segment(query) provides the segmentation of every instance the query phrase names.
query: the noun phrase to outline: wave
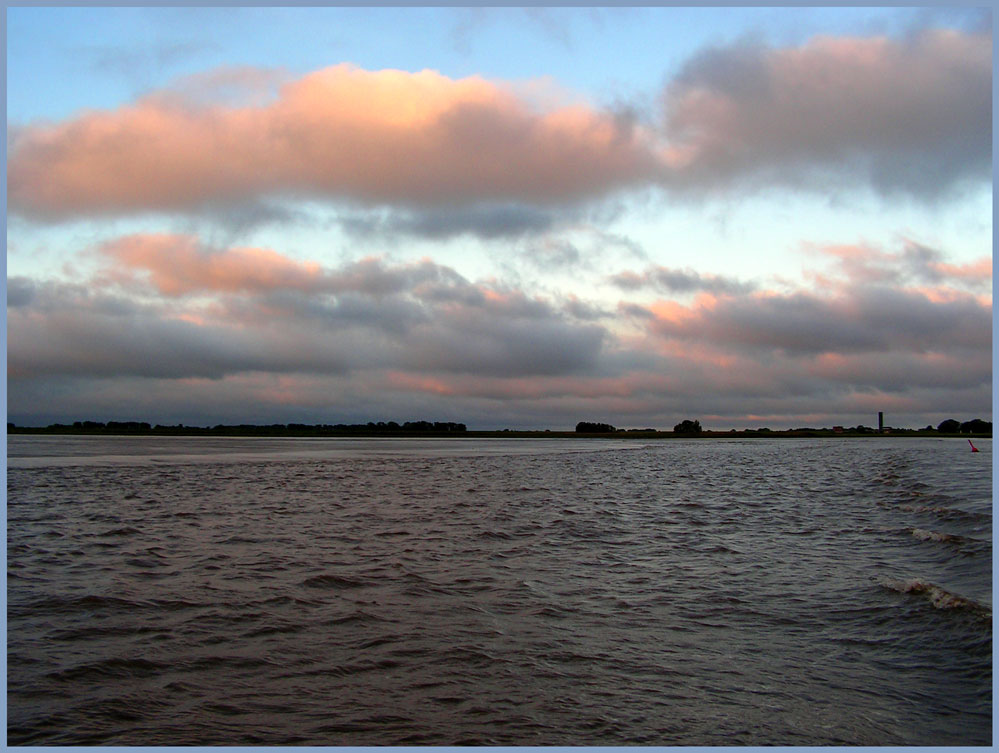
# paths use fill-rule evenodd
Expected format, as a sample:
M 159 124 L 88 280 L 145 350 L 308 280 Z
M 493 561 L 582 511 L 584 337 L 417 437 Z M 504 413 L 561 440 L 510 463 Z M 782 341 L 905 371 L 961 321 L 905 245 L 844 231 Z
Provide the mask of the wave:
M 370 585 L 363 580 L 330 574 L 324 574 L 311 577 L 302 582 L 302 585 L 313 588 L 345 589 L 362 588 Z
M 100 537 L 105 537 L 128 536 L 141 533 L 141 531 L 132 527 L 122 527 L 120 528 L 112 529 L 99 534 Z
M 906 530 L 914 537 L 923 541 L 948 542 L 959 542 L 963 540 L 963 537 L 952 534 L 945 533 L 916 528 L 911 528 Z
M 50 595 L 42 596 L 23 603 L 8 606 L 8 616 L 18 617 L 45 614 L 70 614 L 80 612 L 90 613 L 103 610 L 125 612 L 149 607 L 152 603 L 122 598 L 92 594 L 87 595 L 69 597 Z
M 940 543 L 953 547 L 963 555 L 970 556 L 990 551 L 990 542 L 978 538 L 912 527 L 905 529 L 911 536 L 920 541 Z
M 925 598 L 934 608 L 944 610 L 957 610 L 970 612 L 983 616 L 991 617 L 991 609 L 972 600 L 953 593 L 935 584 L 917 579 L 910 579 L 906 580 L 886 580 L 882 582 L 884 586 L 899 593 L 916 595 Z
M 84 680 L 94 680 L 98 678 L 133 678 L 146 677 L 158 674 L 170 669 L 171 665 L 164 663 L 141 658 L 110 658 L 82 664 L 49 673 L 47 677 L 58 682 L 68 682 Z
M 952 519 L 960 521 L 967 521 L 975 523 L 980 522 L 991 522 L 992 518 L 991 514 L 963 510 L 947 507 L 926 505 L 898 504 L 897 508 L 904 511 L 922 514 L 931 514 L 944 519 Z
M 360 610 L 356 610 L 348 614 L 336 617 L 330 619 L 327 624 L 332 625 L 342 625 L 357 622 L 383 622 L 387 620 L 376 615 Z

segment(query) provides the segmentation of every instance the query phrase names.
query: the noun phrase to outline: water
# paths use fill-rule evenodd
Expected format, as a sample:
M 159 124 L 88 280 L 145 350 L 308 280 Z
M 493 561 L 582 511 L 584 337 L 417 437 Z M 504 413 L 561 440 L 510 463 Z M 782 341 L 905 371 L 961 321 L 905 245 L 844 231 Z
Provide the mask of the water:
M 965 441 L 943 439 L 630 441 L 578 440 L 354 440 L 14 437 L 8 437 L 8 742 L 33 745 L 743 745 L 989 745 L 992 739 L 991 598 L 991 441 L 973 455 Z

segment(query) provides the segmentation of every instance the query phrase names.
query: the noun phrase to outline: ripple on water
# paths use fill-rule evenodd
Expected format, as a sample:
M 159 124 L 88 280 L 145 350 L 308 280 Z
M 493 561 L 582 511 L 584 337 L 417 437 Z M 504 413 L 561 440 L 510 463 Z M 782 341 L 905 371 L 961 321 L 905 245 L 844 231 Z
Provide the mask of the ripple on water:
M 46 457 L 16 445 L 8 472 L 8 740 L 14 745 L 916 745 L 989 744 L 991 737 L 991 466 L 953 444 L 879 438 L 863 441 L 480 444 L 386 445 L 372 451 L 339 444 L 261 444 L 254 455 L 245 442 L 156 445 L 156 466 L 99 440 L 45 443 Z

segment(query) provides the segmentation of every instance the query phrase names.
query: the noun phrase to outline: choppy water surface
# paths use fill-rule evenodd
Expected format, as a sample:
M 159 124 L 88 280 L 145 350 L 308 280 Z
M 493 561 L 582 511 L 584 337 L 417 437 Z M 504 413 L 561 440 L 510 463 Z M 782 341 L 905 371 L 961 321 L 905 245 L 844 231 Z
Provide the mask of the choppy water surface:
M 913 439 L 634 441 L 120 439 L 12 436 L 8 442 L 8 740 L 11 744 L 616 745 L 991 744 L 991 441 L 973 455 L 965 441 Z

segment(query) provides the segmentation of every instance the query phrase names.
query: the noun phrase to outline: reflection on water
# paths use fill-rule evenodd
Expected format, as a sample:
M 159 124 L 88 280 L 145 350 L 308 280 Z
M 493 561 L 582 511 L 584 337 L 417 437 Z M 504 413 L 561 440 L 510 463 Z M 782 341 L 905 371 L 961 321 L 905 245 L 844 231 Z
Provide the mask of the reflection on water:
M 911 439 L 690 441 L 94 438 L 9 437 L 8 482 L 8 740 L 13 744 L 519 745 L 990 744 L 991 740 L 991 441 L 973 455 L 956 440 Z

